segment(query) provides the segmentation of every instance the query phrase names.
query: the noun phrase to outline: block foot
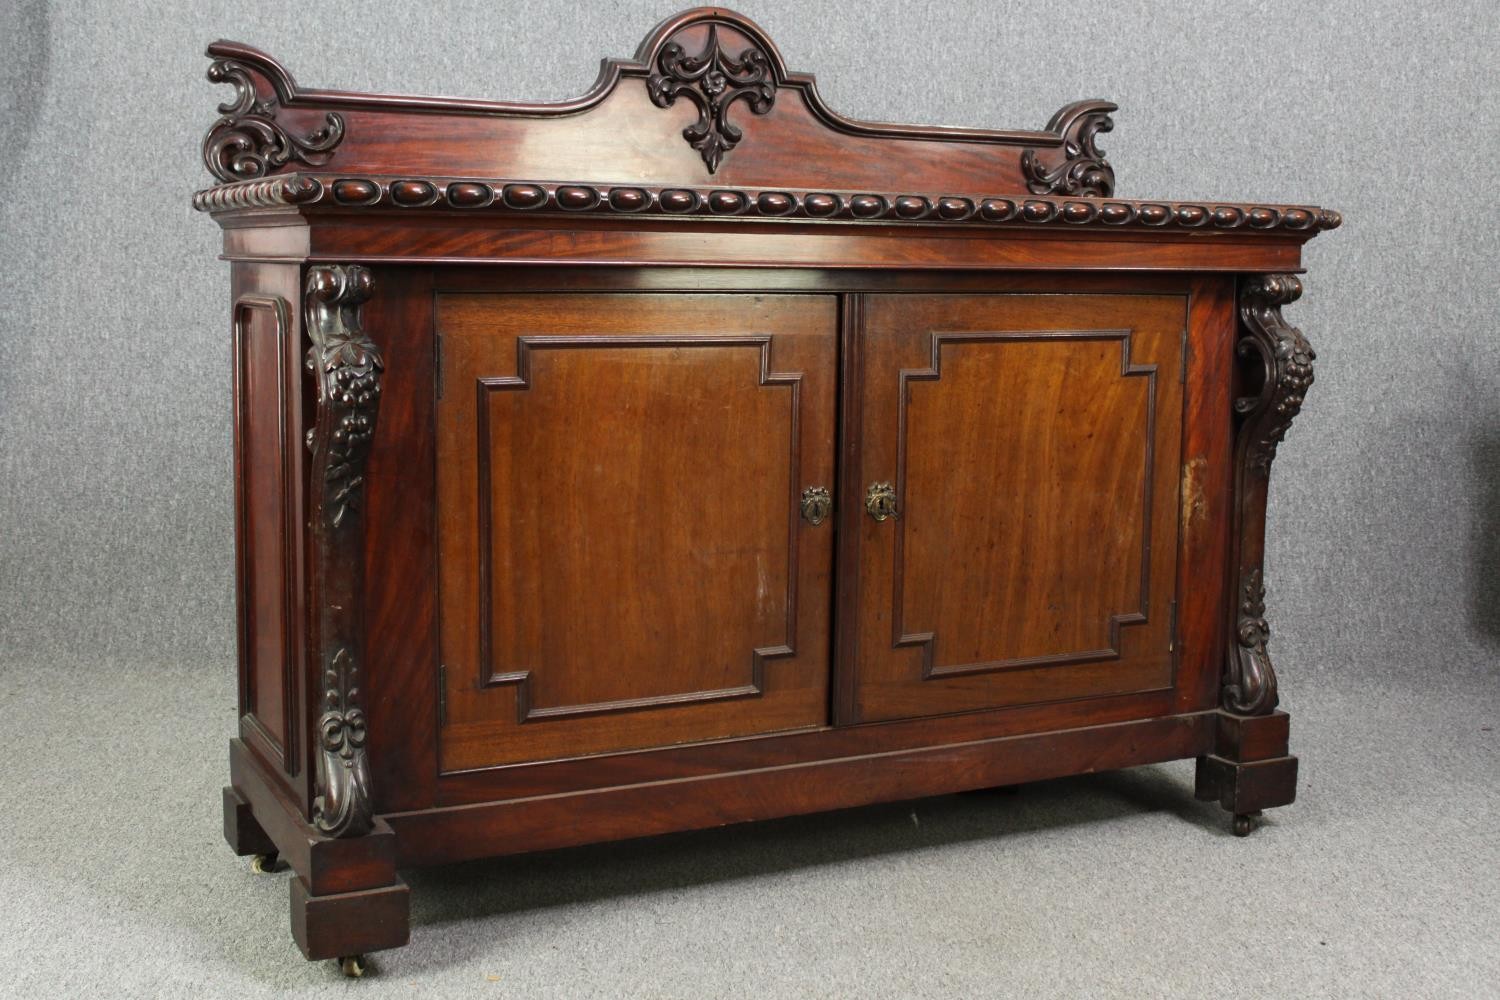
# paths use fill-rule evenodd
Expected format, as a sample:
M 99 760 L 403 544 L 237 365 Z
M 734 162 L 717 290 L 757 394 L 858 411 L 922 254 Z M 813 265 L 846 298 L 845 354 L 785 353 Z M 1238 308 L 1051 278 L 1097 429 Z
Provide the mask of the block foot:
M 324 895 L 312 895 L 303 879 L 299 877 L 291 882 L 291 917 L 293 936 L 305 956 L 310 960 L 336 959 L 346 974 L 356 965 L 363 971 L 365 953 L 404 946 L 409 941 L 409 889 L 399 878 L 388 886 Z
M 1284 712 L 1276 712 L 1269 715 L 1249 717 L 1226 713 L 1221 715 L 1215 754 L 1198 757 L 1194 795 L 1201 800 L 1217 800 L 1225 810 L 1233 814 L 1232 829 L 1236 836 L 1245 837 L 1256 828 L 1262 810 L 1290 804 L 1295 800 L 1298 760 L 1287 753 L 1288 720 Z
M 237 856 L 268 855 L 274 858 L 277 853 L 277 847 L 253 815 L 250 804 L 234 786 L 225 786 L 223 790 L 224 838 Z

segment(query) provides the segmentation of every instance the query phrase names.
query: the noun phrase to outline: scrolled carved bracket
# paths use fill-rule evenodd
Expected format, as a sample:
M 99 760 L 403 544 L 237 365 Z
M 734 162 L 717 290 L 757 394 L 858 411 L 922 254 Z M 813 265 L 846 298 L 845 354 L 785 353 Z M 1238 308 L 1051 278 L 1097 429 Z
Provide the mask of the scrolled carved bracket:
M 1113 196 L 1115 181 L 1113 169 L 1097 145 L 1097 134 L 1111 131 L 1114 125 L 1110 114 L 1118 109 L 1116 104 L 1107 101 L 1090 100 L 1073 103 L 1059 110 L 1048 123 L 1047 130 L 1062 136 L 1064 140 L 1059 152 L 1048 149 L 1026 149 L 1021 155 L 1021 170 L 1031 192 L 1035 194 L 1061 194 L 1106 197 Z
M 321 665 L 322 697 L 317 725 L 319 750 L 313 819 L 317 829 L 333 837 L 356 836 L 369 831 L 373 820 L 364 710 L 359 678 L 363 655 L 364 524 L 362 515 L 365 468 L 377 418 L 383 362 L 379 350 L 361 327 L 361 307 L 373 290 L 370 271 L 357 265 L 312 267 L 308 272 L 305 293 L 306 326 L 311 343 L 305 362 L 317 385 L 317 417 L 307 439 L 311 452 L 309 533 L 312 541 L 313 651 Z
M 1242 332 L 1236 352 L 1241 364 L 1240 378 L 1256 390 L 1236 398 L 1233 407 L 1238 422 L 1236 452 L 1235 562 L 1238 579 L 1221 700 L 1224 709 L 1243 715 L 1268 715 L 1278 704 L 1276 673 L 1267 652 L 1270 630 L 1265 617 L 1263 575 L 1265 511 L 1271 464 L 1314 379 L 1313 364 L 1316 356 L 1302 332 L 1286 322 L 1280 309 L 1301 297 L 1302 285 L 1297 276 L 1274 274 L 1250 277 L 1240 285 L 1239 304 Z
M 314 454 L 325 419 L 333 426 L 323 449 L 329 528 L 338 528 L 360 501 L 363 484 L 363 468 L 375 424 L 383 363 L 378 349 L 359 324 L 359 310 L 373 288 L 369 270 L 359 266 L 314 268 L 309 274 L 307 291 L 309 336 L 314 340 L 306 359 L 307 368 L 319 379 L 319 426 L 313 435 Z
M 730 58 L 720 43 L 716 25 L 710 25 L 704 50 L 690 57 L 679 43 L 671 42 L 662 48 L 653 71 L 647 79 L 648 94 L 655 106 L 670 108 L 680 96 L 688 98 L 699 110 L 699 121 L 683 130 L 682 136 L 699 152 L 710 174 L 715 173 L 725 154 L 736 146 L 743 137 L 742 131 L 728 120 L 729 111 L 734 102 L 743 100 L 750 111 L 758 115 L 765 115 L 774 105 L 776 84 L 771 62 L 766 53 L 753 45 L 745 48 L 737 58 Z
M 344 135 L 344 122 L 341 116 L 331 112 L 326 115 L 326 124 L 302 138 L 291 135 L 275 120 L 280 107 L 274 98 L 258 102 L 255 86 L 247 68 L 238 62 L 224 59 L 212 62 L 207 73 L 209 82 L 231 84 L 235 90 L 235 98 L 218 106 L 220 117 L 209 130 L 203 142 L 203 157 L 206 168 L 219 180 L 227 182 L 258 178 L 292 161 L 314 166 L 326 166 Z
M 1257 469 L 1267 474 L 1277 448 L 1300 410 L 1307 390 L 1314 381 L 1313 363 L 1317 356 L 1301 331 L 1286 323 L 1281 314 L 1281 307 L 1297 300 L 1302 294 L 1302 282 L 1294 275 L 1265 275 L 1249 280 L 1242 289 L 1240 307 L 1242 320 L 1248 333 L 1238 341 L 1237 352 L 1241 359 L 1253 359 L 1261 366 L 1260 393 L 1236 399 L 1235 410 L 1256 428 L 1250 446 L 1250 458 Z

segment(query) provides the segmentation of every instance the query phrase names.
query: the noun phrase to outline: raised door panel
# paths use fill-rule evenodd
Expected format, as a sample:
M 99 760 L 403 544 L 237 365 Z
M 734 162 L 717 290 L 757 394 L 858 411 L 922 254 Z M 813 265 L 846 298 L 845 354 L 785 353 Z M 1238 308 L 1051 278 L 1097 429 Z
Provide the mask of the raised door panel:
M 436 300 L 442 383 L 438 411 L 444 713 L 440 758 L 447 772 L 816 726 L 827 723 L 832 523 L 813 526 L 799 515 L 800 494 L 810 486 L 832 486 L 838 304 L 827 296 L 447 294 Z
M 860 486 L 890 485 L 894 515 L 879 521 L 864 509 L 847 510 L 855 591 L 840 659 L 845 672 L 840 718 L 871 721 L 1164 689 L 1173 683 L 1178 464 L 1181 441 L 1185 297 L 1139 295 L 870 296 L 863 301 L 857 455 Z

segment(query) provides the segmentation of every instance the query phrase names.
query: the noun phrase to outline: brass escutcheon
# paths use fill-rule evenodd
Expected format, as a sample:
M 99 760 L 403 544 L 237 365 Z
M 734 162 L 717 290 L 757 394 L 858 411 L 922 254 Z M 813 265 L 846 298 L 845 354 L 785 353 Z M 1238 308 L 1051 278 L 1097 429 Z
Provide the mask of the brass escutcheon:
M 816 526 L 822 523 L 832 511 L 832 501 L 830 493 L 826 488 L 819 486 L 807 487 L 802 493 L 800 508 L 802 517 L 812 526 Z
M 865 497 L 865 508 L 871 517 L 878 522 L 891 518 L 898 517 L 895 490 L 889 482 L 878 482 L 870 484 Z

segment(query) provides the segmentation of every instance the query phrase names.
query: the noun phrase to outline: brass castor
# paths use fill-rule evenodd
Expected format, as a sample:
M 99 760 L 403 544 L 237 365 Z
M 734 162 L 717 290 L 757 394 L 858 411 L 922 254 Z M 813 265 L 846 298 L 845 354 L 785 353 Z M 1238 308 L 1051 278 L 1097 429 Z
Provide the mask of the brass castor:
M 356 955 L 342 956 L 337 960 L 340 971 L 346 978 L 359 978 L 363 976 L 367 967 L 365 956 L 357 954 Z
M 1255 812 L 1247 814 L 1234 814 L 1232 827 L 1234 835 L 1238 837 L 1247 837 L 1256 827 L 1256 821 L 1260 814 Z
M 275 852 L 270 852 L 253 855 L 250 866 L 252 872 L 258 874 L 272 873 L 276 871 L 279 863 L 279 855 Z

